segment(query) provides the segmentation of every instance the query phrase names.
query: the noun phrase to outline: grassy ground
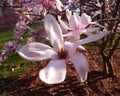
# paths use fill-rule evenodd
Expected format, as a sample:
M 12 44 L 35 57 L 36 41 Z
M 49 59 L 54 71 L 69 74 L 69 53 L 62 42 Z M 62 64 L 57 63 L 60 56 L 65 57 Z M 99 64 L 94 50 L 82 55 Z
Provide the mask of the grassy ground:
M 2 63 L 0 65 L 0 94 L 3 90 L 7 90 L 11 88 L 10 87 L 11 81 L 12 81 L 19 77 L 19 75 L 23 73 L 31 64 L 28 62 L 19 57 L 17 54 L 13 54 L 9 56 L 9 58 Z M 6 41 L 13 40 L 13 28 L 0 28 L 0 51 L 2 50 L 4 45 Z

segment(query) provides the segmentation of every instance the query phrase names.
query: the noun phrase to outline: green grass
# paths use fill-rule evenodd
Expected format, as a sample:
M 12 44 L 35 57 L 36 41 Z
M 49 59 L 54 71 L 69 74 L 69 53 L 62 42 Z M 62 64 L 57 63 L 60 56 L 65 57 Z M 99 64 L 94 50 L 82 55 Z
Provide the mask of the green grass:
M 0 28 L 0 49 L 1 51 L 6 41 L 13 40 L 13 28 Z
M 17 55 L 19 54 L 10 54 L 8 58 L 3 62 L 2 63 L 1 65 L 0 63 L 0 83 L 1 81 L 5 83 L 5 84 L 4 86 L 0 86 L 0 93 L 4 91 L 2 90 L 9 90 L 10 88 L 10 86 L 11 82 L 12 82 L 19 77 L 19 75 L 26 71 L 28 67 L 29 68 L 31 65 L 31 63 L 27 61 L 26 61 L 19 56 Z M 4 45 L 6 41 L 13 40 L 13 28 L 0 28 L 0 51 L 2 50 Z

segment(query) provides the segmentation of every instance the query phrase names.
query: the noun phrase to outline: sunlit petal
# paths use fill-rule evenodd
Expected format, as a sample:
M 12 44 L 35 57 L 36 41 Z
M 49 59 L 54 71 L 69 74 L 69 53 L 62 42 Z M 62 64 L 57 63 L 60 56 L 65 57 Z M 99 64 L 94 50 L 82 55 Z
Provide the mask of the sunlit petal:
M 80 22 L 77 16 L 75 15 L 71 15 L 69 22 L 69 26 L 70 28 L 75 30 L 79 30 L 81 25 L 80 25 L 79 21 Z
M 66 9 L 66 16 L 69 22 L 70 16 L 71 18 L 72 13 L 69 9 Z
M 61 20 L 61 16 L 58 16 L 58 20 L 60 24 L 60 26 L 62 30 L 63 33 L 67 33 L 68 29 L 69 31 L 70 29 L 66 23 L 62 21 L 64 20 Z
M 90 16 L 85 13 L 82 13 L 81 17 L 81 21 L 82 27 L 84 27 L 92 22 L 92 20 Z
M 51 43 L 57 52 L 60 51 L 63 46 L 63 40 L 62 31 L 60 27 L 60 26 L 57 21 L 54 17 L 55 16 L 53 16 L 49 14 L 47 15 L 46 15 L 44 19 L 44 23 L 45 29 L 48 35 L 48 37 Z
M 59 83 L 63 81 L 64 81 L 66 74 L 66 67 L 65 60 L 51 60 L 47 66 L 41 70 L 40 69 L 39 75 L 40 79 L 45 82 L 49 84 L 54 84 Z
M 63 5 L 61 1 L 60 0 L 56 0 L 56 4 L 57 4 L 62 7 L 63 7 Z
M 74 65 L 77 73 L 77 75 L 78 79 L 82 82 L 84 82 L 87 78 L 88 72 L 89 70 L 88 63 L 84 55 L 82 54 L 77 54 L 73 56 L 69 59 Z
M 52 58 L 50 59 L 55 58 L 57 58 L 57 53 L 50 47 L 44 44 L 40 43 L 30 43 L 28 44 L 27 44 L 22 47 L 18 50 L 18 54 L 23 58 L 30 61 L 39 61 L 45 59 Z
M 75 42 L 74 45 L 74 46 L 78 46 L 84 44 L 96 41 L 102 38 L 110 32 L 105 31 L 103 32 L 101 32 L 97 34 L 93 34 L 93 35 L 86 37 L 88 38 L 82 39 L 80 40 Z
M 56 0 L 56 6 L 59 11 L 63 11 L 62 10 L 63 5 L 62 2 L 59 1 L 61 0 Z

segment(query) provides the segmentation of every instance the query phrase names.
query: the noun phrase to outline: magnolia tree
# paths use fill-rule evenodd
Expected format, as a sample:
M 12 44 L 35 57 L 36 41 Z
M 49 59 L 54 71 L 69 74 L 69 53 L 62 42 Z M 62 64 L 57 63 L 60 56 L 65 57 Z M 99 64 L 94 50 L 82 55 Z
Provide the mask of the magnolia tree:
M 66 64 L 68 63 L 73 64 L 76 70 L 78 79 L 79 81 L 84 82 L 86 81 L 89 69 L 89 65 L 85 56 L 82 52 L 86 50 L 84 47 L 84 43 L 85 44 L 96 41 L 102 39 L 101 49 L 101 53 L 103 58 L 104 64 L 104 71 L 108 74 L 114 75 L 112 65 L 110 62 L 111 57 L 114 51 L 117 47 L 119 44 L 120 37 L 118 32 L 120 31 L 119 26 L 120 26 L 119 22 L 119 18 L 120 14 L 118 10 L 114 12 L 114 10 L 119 9 L 119 0 L 118 1 L 106 0 L 98 1 L 100 0 L 90 0 L 92 1 L 86 0 L 60 0 L 40 0 L 24 1 L 18 0 L 17 3 L 12 1 L 13 2 L 9 1 L 11 8 L 15 5 L 20 5 L 21 7 L 17 9 L 15 9 L 16 14 L 19 14 L 19 19 L 14 29 L 14 41 L 10 41 L 6 42 L 4 48 L 1 52 L 0 56 L 0 60 L 1 64 L 11 53 L 16 53 L 26 60 L 34 62 L 44 60 L 49 60 L 48 65 L 44 68 L 40 70 L 39 75 L 40 79 L 45 82 L 49 84 L 54 84 L 59 83 L 65 80 L 66 72 Z M 40 25 L 38 29 L 33 29 L 28 25 L 30 24 L 34 24 L 37 23 Z M 115 26 L 113 26 L 109 23 L 113 22 Z M 27 39 L 25 34 L 29 35 Z M 111 6 L 115 6 L 112 9 Z M 84 37 L 83 39 L 83 35 L 85 35 Z

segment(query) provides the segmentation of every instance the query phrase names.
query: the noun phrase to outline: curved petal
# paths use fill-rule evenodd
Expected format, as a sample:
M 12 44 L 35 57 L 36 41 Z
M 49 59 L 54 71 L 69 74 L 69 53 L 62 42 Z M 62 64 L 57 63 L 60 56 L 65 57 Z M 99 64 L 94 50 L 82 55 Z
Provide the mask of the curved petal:
M 61 1 L 60 0 L 56 0 L 56 2 L 59 6 L 63 7 L 63 5 Z
M 22 47 L 18 50 L 18 54 L 23 58 L 30 61 L 39 61 L 44 59 L 53 58 L 57 58 L 57 53 L 50 47 L 44 44 L 40 43 L 30 43 L 28 44 L 27 44 Z
M 41 70 L 40 69 L 39 75 L 40 79 L 45 82 L 49 84 L 54 84 L 59 83 L 63 81 L 64 81 L 66 74 L 66 67 L 65 60 L 51 60 L 47 66 Z
M 70 17 L 69 24 L 70 28 L 75 30 L 79 30 L 81 25 L 79 20 L 77 16 L 78 15 L 73 15 Z
M 74 35 L 72 36 L 66 36 L 64 39 L 65 41 L 74 42 L 80 39 L 80 36 L 79 35 L 75 36 Z
M 81 50 L 86 51 L 85 47 L 81 45 L 77 47 L 79 48 L 77 49 Z
M 64 46 L 65 50 L 69 50 L 73 45 L 73 43 L 71 42 L 65 41 Z
M 63 46 L 63 40 L 62 31 L 60 27 L 60 26 L 57 21 L 52 15 L 48 14 L 49 15 L 46 15 L 44 19 L 44 23 L 45 29 L 48 35 L 48 37 L 51 43 L 57 52 L 60 51 Z
M 91 24 L 92 21 L 90 16 L 85 13 L 82 13 L 80 20 L 81 19 L 82 28 L 84 28 L 86 25 Z
M 61 20 L 61 16 L 58 16 L 58 20 L 60 24 L 60 26 L 62 30 L 63 33 L 67 33 L 67 30 L 71 30 L 70 29 L 66 23 L 62 21 L 64 20 Z
M 71 34 L 69 35 L 74 35 L 78 36 L 79 35 L 84 34 L 88 36 L 93 35 L 93 32 L 97 31 L 99 28 L 98 28 L 93 27 L 89 28 L 78 30 Z
M 87 78 L 88 73 L 89 69 L 88 63 L 84 55 L 82 54 L 75 54 L 77 55 L 73 55 L 69 60 L 74 64 L 77 74 L 78 79 L 82 82 L 84 82 Z
M 90 27 L 92 28 L 83 29 L 85 30 L 85 34 L 88 36 L 92 35 L 92 32 L 96 31 L 100 28 Z
M 59 11 L 62 11 L 63 4 L 62 3 L 60 0 L 56 0 L 56 6 Z
M 68 20 L 69 21 L 72 14 L 72 12 L 68 9 L 66 9 L 66 16 Z
M 78 46 L 84 44 L 96 41 L 102 38 L 110 32 L 105 31 L 103 32 L 99 32 L 101 33 L 91 35 L 84 39 L 82 39 L 78 41 L 77 40 L 74 44 L 74 46 Z

